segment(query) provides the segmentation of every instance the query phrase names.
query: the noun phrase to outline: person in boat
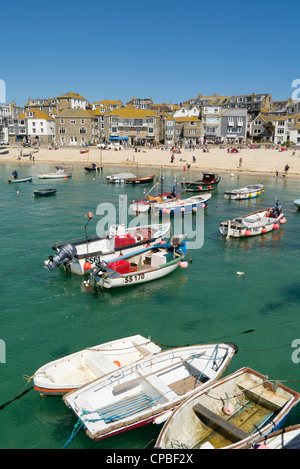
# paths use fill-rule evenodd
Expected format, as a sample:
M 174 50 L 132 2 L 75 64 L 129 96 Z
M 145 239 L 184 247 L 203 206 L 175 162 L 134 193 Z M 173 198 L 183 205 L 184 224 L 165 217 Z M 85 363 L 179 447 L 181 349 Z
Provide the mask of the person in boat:
M 18 179 L 18 173 L 15 169 L 12 173 L 12 175 L 14 179 Z
M 175 186 L 173 186 L 171 193 L 172 197 L 176 197 L 177 195 L 177 191 Z

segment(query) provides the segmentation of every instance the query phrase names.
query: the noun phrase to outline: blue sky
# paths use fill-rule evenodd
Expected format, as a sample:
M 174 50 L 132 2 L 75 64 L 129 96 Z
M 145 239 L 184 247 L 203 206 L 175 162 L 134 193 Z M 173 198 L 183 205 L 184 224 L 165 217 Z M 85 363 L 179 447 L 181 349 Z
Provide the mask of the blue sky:
M 293 92 L 292 81 L 300 78 L 299 53 L 299 22 L 300 0 L 265 0 L 248 2 L 232 0 L 197 1 L 159 0 L 146 1 L 142 0 L 113 1 L 101 0 L 72 1 L 68 0 L 34 1 L 16 0 L 1 5 L 1 34 L 2 38 L 0 76 L 6 83 L 6 102 L 16 100 L 17 104 L 24 105 L 28 98 L 49 98 L 70 91 L 79 92 L 91 102 L 106 99 L 119 99 L 125 104 L 132 96 L 144 98 L 151 97 L 154 102 L 178 103 L 201 94 L 208 95 L 216 93 L 226 95 L 270 92 L 274 100 L 287 99 Z

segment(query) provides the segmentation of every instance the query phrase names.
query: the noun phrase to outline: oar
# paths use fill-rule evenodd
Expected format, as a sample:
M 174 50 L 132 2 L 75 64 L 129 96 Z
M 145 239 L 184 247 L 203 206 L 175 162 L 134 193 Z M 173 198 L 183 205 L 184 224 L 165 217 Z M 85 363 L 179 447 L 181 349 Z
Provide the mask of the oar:
M 179 365 L 185 362 L 190 359 L 194 358 L 198 358 L 206 353 L 205 350 L 204 352 L 194 355 L 192 355 L 184 359 L 160 369 L 143 376 L 130 380 L 124 383 L 118 385 L 113 388 L 113 391 L 117 393 L 122 391 L 125 389 L 133 387 L 137 385 L 138 385 L 138 383 L 146 378 L 155 374 L 159 374 L 166 370 Z

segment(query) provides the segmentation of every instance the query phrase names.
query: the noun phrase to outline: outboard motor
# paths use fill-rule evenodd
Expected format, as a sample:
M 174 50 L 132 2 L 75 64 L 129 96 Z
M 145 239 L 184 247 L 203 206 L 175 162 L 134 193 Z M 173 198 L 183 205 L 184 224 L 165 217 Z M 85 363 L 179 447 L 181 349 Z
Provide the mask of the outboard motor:
M 63 262 L 69 262 L 73 260 L 74 256 L 76 253 L 76 249 L 74 245 L 72 244 L 69 244 L 62 246 L 59 250 L 58 254 L 54 257 L 50 255 L 49 260 L 45 261 L 45 268 L 51 271 L 57 268 Z

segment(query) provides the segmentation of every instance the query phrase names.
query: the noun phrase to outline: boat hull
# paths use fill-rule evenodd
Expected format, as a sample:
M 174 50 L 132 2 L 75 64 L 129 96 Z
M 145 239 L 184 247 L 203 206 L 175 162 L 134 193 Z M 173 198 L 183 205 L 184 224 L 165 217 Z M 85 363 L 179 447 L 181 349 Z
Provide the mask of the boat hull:
M 208 206 L 209 200 L 211 198 L 211 194 L 205 196 L 195 196 L 188 199 L 181 199 L 174 202 L 166 203 L 154 204 L 153 211 L 154 209 L 154 213 L 160 216 L 166 211 L 172 215 L 185 214 L 191 214 L 204 209 Z
M 39 197 L 51 196 L 56 194 L 57 190 L 55 189 L 49 189 L 47 190 L 38 190 L 34 191 L 34 196 Z
M 9 179 L 8 182 L 11 183 L 19 183 L 32 182 L 32 177 L 28 177 L 30 178 L 16 179 Z
M 64 179 L 72 177 L 72 171 L 65 171 L 67 172 L 57 173 L 42 173 L 38 175 L 39 179 Z
M 251 185 L 243 188 L 230 191 L 225 191 L 223 196 L 227 199 L 236 200 L 241 200 L 253 198 L 260 196 L 264 189 L 264 185 Z

